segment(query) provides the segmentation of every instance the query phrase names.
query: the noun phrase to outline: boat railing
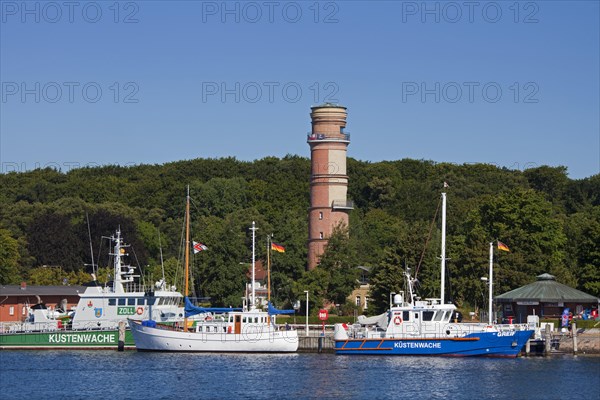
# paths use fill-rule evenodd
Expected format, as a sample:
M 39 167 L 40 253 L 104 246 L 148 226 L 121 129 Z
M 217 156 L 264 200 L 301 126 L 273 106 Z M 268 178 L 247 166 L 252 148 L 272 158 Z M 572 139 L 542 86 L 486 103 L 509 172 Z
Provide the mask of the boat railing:
M 140 283 L 130 282 L 129 282 L 124 284 L 124 290 L 129 293 L 134 292 L 145 292 L 153 290 L 155 289 L 150 285 L 145 285 Z
M 520 323 L 522 324 L 499 324 L 495 325 L 496 327 L 499 331 L 503 331 L 526 330 L 531 329 L 529 325 L 525 323 Z
M 482 323 L 433 322 L 429 323 L 408 322 L 404 321 L 396 325 L 389 329 L 377 326 L 363 326 L 356 324 L 349 327 L 348 332 L 349 337 L 357 339 L 372 338 L 425 338 L 436 339 L 454 337 L 456 338 L 463 337 L 470 334 L 484 332 L 512 332 L 530 329 L 527 324 L 495 325 L 490 325 Z
M 37 332 L 57 332 L 66 329 L 66 325 L 63 325 L 62 322 L 57 320 L 58 321 L 41 322 L 37 323 L 23 322 L 0 322 L 0 334 L 7 333 Z
M 100 321 L 96 320 L 79 320 L 76 325 L 75 330 L 113 330 L 119 327 L 119 322 L 124 321 L 126 322 L 126 320 L 120 319 L 104 319 Z

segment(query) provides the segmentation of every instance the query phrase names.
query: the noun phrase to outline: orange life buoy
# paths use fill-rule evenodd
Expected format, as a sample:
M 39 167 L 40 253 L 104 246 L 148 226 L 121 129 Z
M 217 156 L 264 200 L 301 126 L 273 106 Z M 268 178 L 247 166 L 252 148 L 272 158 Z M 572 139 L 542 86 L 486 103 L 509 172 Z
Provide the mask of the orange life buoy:
M 395 326 L 396 325 L 400 325 L 402 322 L 402 318 L 400 316 L 396 316 L 394 319 Z
M 227 333 L 231 334 L 230 333 L 232 332 L 232 328 L 230 325 L 227 330 Z
M 143 313 L 143 307 L 138 307 L 136 312 L 138 315 L 142 315 Z

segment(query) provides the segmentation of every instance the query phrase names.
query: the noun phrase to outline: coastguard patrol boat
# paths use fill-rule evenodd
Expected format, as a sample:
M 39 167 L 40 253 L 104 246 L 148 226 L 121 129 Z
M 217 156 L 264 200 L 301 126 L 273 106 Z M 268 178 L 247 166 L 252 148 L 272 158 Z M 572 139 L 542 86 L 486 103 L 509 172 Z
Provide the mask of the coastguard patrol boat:
M 116 349 L 119 341 L 119 323 L 126 325 L 127 318 L 142 320 L 150 318 L 165 323 L 171 323 L 183 317 L 184 311 L 182 294 L 176 291 L 176 287 L 168 287 L 163 279 L 148 289 L 134 280 L 140 276 L 135 273 L 135 267 L 124 263 L 123 258 L 127 255 L 126 250 L 129 246 L 124 243 L 119 229 L 110 239 L 113 244 L 111 256 L 113 257 L 113 281 L 103 286 L 94 281 L 80 296 L 77 306 L 72 310 L 65 310 L 61 313 L 51 311 L 41 302 L 31 307 L 27 319 L 21 323 L 0 323 L 0 348 L 53 348 L 85 349 L 96 348 L 105 348 Z M 134 348 L 134 343 L 130 333 L 126 331 L 124 343 L 125 348 Z
M 454 304 L 444 304 L 445 248 L 445 231 L 446 193 L 442 193 L 442 215 L 441 294 L 440 299 L 429 299 L 421 300 L 413 293 L 415 279 L 411 277 L 409 271 L 405 272 L 406 291 L 395 295 L 388 311 L 380 316 L 359 319 L 358 323 L 350 327 L 339 324 L 335 325 L 334 337 L 336 354 L 351 355 L 404 355 L 427 356 L 461 356 L 516 357 L 528 340 L 535 332 L 526 325 L 494 325 L 491 320 L 486 324 L 462 322 L 462 316 L 457 310 Z

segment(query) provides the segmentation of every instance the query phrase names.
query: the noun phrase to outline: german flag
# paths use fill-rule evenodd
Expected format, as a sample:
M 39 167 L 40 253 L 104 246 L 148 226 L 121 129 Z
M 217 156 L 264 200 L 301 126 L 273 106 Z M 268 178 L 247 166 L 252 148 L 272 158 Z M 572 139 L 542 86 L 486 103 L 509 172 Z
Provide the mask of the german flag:
M 498 249 L 503 251 L 510 252 L 510 250 L 508 246 L 500 241 L 497 242 L 498 248 Z
M 272 242 L 271 245 L 271 250 L 278 252 L 283 253 L 285 252 L 285 248 L 282 246 L 276 243 Z

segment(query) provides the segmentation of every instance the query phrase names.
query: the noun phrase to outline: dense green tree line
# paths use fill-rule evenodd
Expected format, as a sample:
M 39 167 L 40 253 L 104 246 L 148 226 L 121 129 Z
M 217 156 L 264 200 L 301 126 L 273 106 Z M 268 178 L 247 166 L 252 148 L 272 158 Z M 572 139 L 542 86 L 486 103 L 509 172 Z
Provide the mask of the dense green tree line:
M 373 163 L 348 159 L 349 197 L 355 204 L 347 231 L 341 226 L 334 236 L 319 268 L 306 273 L 307 209 L 309 205 L 310 160 L 295 155 L 280 159 L 271 157 L 246 163 L 233 158 L 188 160 L 161 165 L 113 166 L 77 169 L 64 173 L 51 169 L 0 175 L 0 284 L 17 283 L 24 279 L 33 284 L 59 283 L 66 277 L 72 284 L 86 281 L 91 270 L 90 242 L 88 238 L 88 218 L 95 260 L 102 268 L 109 265 L 107 239 L 119 226 L 127 242 L 133 245 L 128 262 L 142 267 L 143 279 L 149 284 L 163 277 L 159 253 L 162 247 L 166 279 L 181 288 L 181 246 L 186 185 L 190 186 L 192 201 L 192 238 L 209 246 L 209 250 L 193 256 L 194 289 L 198 296 L 210 297 L 215 305 L 238 305 L 244 292 L 251 237 L 248 229 L 254 220 L 259 228 L 257 257 L 266 258 L 266 235 L 285 246 L 286 252 L 273 255 L 272 292 L 279 306 L 288 306 L 308 289 L 319 305 L 327 303 L 341 304 L 357 284 L 357 265 L 371 267 L 372 288 L 370 312 L 384 308 L 390 291 L 403 290 L 403 269 L 408 268 L 417 275 L 420 297 L 439 297 L 439 201 L 443 182 L 448 182 L 448 294 L 457 304 L 482 305 L 484 287 L 480 277 L 487 275 L 489 241 L 500 240 L 509 245 L 511 253 L 496 254 L 495 284 L 499 293 L 533 281 L 536 275 L 547 272 L 557 276 L 558 280 L 600 297 L 600 174 L 581 180 L 568 179 L 566 168 L 538 167 L 521 172 L 482 164 L 458 165 L 408 159 Z

